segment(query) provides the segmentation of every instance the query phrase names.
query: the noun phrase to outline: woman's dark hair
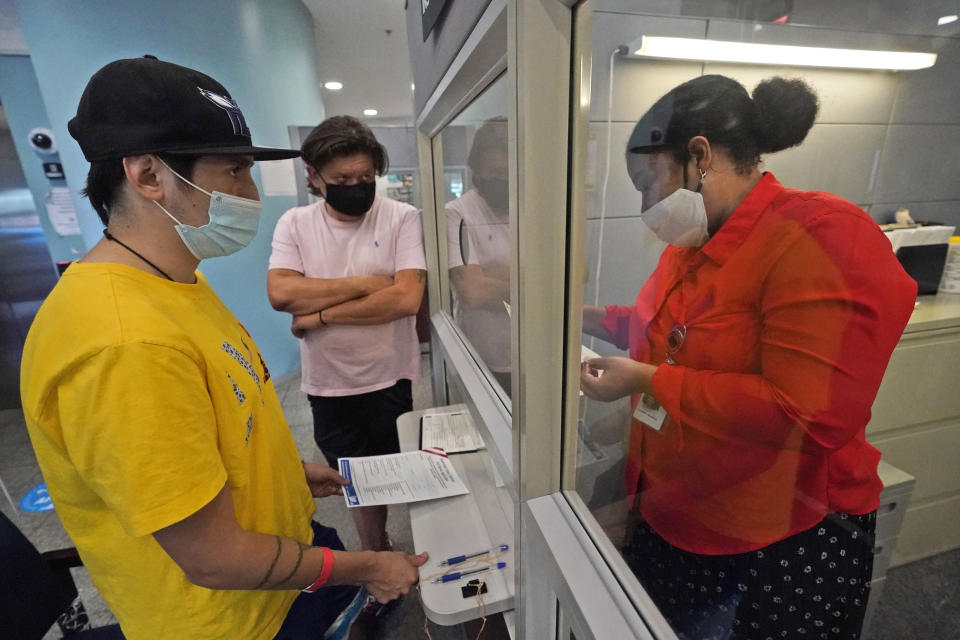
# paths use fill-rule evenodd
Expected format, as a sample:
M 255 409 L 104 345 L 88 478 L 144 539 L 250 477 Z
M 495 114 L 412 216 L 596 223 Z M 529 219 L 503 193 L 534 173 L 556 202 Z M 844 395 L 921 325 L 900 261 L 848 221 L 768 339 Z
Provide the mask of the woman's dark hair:
M 104 225 L 108 226 L 111 210 L 117 203 L 126 178 L 121 158 L 92 162 L 88 174 L 85 188 L 81 191 L 81 195 L 87 197 Z M 170 168 L 189 180 L 193 180 L 193 170 L 199 156 L 156 154 L 164 160 Z M 180 183 L 182 187 L 189 188 L 186 184 Z
M 379 142 L 369 127 L 353 116 L 340 115 L 329 118 L 313 129 L 301 146 L 303 160 L 319 172 L 326 164 L 335 158 L 362 153 L 369 155 L 372 160 L 377 175 L 382 176 L 387 170 L 389 163 L 387 151 Z M 308 189 L 316 196 L 322 195 L 318 189 L 308 182 Z
M 731 157 L 739 173 L 746 173 L 758 164 L 762 154 L 775 152 L 800 144 L 812 126 L 819 108 L 817 96 L 803 80 L 774 77 L 758 83 L 751 97 L 740 83 L 722 75 L 707 75 L 693 79 L 674 88 L 659 100 L 638 122 L 628 144 L 628 153 L 648 153 L 670 149 L 679 163 L 685 164 L 690 157 L 687 148 L 690 138 L 703 135 L 714 146 L 723 148 Z

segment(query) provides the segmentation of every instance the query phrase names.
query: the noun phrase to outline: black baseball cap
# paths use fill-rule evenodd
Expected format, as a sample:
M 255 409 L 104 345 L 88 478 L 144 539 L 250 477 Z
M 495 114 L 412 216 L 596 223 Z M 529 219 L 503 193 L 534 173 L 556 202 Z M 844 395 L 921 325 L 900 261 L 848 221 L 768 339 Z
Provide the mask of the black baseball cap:
M 159 152 L 176 155 L 252 155 L 255 160 L 275 160 L 298 157 L 300 150 L 260 147 L 252 145 L 250 133 L 240 108 L 221 84 L 201 72 L 146 55 L 142 58 L 116 60 L 106 65 L 92 76 L 81 97 L 76 116 L 68 124 L 69 133 L 77 140 L 87 160 L 91 162 Z

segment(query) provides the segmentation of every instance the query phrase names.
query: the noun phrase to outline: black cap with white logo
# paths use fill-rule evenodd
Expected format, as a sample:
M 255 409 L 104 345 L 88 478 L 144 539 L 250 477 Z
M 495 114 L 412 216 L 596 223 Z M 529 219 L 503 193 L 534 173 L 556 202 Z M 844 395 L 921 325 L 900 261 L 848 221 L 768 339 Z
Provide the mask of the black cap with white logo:
M 156 59 L 153 55 L 140 58 L 119 60 L 108 64 L 93 75 L 82 94 L 76 115 L 68 124 L 69 133 L 77 140 L 87 160 L 91 162 L 157 152 L 179 155 L 252 155 L 255 160 L 277 160 L 300 156 L 299 150 L 258 147 L 252 145 L 250 133 L 241 110 L 223 86 L 208 76 L 192 69 Z

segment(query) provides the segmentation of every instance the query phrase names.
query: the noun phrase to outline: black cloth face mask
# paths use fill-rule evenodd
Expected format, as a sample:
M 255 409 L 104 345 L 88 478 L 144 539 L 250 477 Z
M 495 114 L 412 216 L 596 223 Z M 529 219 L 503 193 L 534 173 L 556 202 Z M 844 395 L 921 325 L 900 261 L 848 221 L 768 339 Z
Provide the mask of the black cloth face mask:
M 365 214 L 372 207 L 376 193 L 376 182 L 347 185 L 330 184 L 323 181 L 326 189 L 325 199 L 336 211 L 350 216 L 359 217 Z
M 508 183 L 505 178 L 481 178 L 478 176 L 473 176 L 472 181 L 474 185 L 493 210 L 499 212 L 506 212 L 509 205 L 509 194 Z

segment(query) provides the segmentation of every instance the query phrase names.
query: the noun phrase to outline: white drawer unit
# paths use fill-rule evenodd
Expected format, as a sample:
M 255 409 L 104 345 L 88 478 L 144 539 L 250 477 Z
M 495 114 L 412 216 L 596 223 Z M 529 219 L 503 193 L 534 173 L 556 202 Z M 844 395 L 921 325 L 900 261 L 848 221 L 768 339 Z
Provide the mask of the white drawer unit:
M 957 524 L 960 511 L 960 474 L 955 470 L 960 456 L 960 396 L 957 392 L 957 374 L 960 361 L 960 294 L 941 293 L 934 296 L 922 296 L 891 358 L 873 407 L 873 415 L 866 431 L 868 441 L 882 452 L 883 460 L 910 477 L 909 506 L 905 500 L 894 501 L 892 495 L 902 483 L 894 478 L 889 483 L 885 480 L 884 502 L 878 515 L 878 540 L 896 538 L 896 544 L 889 558 L 889 566 L 897 566 L 960 547 L 960 528 Z

